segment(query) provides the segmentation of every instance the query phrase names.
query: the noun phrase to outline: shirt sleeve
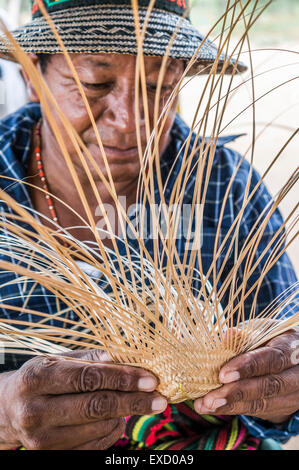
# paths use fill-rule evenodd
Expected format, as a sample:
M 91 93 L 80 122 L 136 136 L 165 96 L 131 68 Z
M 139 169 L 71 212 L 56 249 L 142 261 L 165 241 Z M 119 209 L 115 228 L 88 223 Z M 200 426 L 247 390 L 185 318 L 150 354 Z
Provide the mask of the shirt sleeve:
M 292 437 L 299 435 L 299 411 L 297 411 L 289 420 L 283 423 L 279 424 L 275 424 L 261 419 L 248 416 L 241 415 L 240 418 L 247 428 L 252 435 L 260 439 L 266 439 L 271 438 L 282 443 L 286 442 Z

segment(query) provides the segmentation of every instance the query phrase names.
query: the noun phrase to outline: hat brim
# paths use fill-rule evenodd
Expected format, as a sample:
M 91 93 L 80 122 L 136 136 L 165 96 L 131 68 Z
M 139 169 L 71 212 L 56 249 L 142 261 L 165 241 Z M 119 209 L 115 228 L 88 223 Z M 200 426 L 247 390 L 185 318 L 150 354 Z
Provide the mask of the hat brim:
M 52 19 L 68 53 L 87 53 L 91 54 L 104 53 L 137 54 L 137 44 L 132 9 L 127 6 L 99 6 L 79 7 L 60 11 L 50 14 Z M 200 45 L 195 62 L 187 75 L 193 75 L 197 73 L 209 73 L 211 66 L 215 64 L 218 54 L 217 47 L 203 36 L 189 21 L 177 15 L 160 10 L 154 9 L 150 15 L 143 43 L 143 54 L 151 56 L 165 56 L 170 42 L 172 42 L 168 53 L 169 57 L 188 61 L 193 57 Z M 11 33 L 25 53 L 52 54 L 63 53 L 45 18 L 40 17 Z M 14 61 L 13 50 L 1 41 L 0 46 L 0 57 Z M 235 66 L 239 73 L 248 69 L 241 61 L 236 65 L 236 61 L 231 58 L 225 72 L 230 73 Z M 141 28 L 146 17 L 147 9 L 139 7 L 139 17 Z M 224 64 L 228 60 L 222 53 L 218 59 L 217 67 L 220 72 Z M 174 31 L 176 35 L 172 41 Z

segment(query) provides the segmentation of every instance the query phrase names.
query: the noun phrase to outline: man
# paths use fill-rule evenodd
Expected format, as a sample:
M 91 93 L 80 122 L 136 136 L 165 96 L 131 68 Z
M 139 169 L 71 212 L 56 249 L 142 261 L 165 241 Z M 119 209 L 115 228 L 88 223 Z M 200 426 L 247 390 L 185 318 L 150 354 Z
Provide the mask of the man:
M 232 360 L 221 370 L 220 379 L 224 386 L 194 402 L 194 411 L 183 405 L 167 407 L 167 401 L 156 392 L 157 379 L 147 371 L 112 364 L 105 353 L 80 351 L 70 354 L 72 360 L 7 357 L 0 373 L 0 444 L 3 449 L 22 445 L 29 449 L 106 449 L 114 445 L 125 433 L 140 446 L 166 445 L 165 434 L 170 441 L 176 440 L 178 448 L 206 448 L 199 436 L 203 433 L 200 415 L 240 416 L 239 425 L 243 427 L 234 445 L 258 447 L 243 437 L 249 434 L 259 439 L 272 438 L 282 441 L 298 433 L 298 367 L 292 359 L 292 344 L 299 339 L 298 331 L 290 330 L 255 351 Z M 101 137 L 118 194 L 127 198 L 129 204 L 136 199 L 139 165 L 136 136 L 135 91 L 136 42 L 130 4 L 95 0 L 48 0 L 44 3 L 59 28 L 59 32 L 69 51 L 92 110 Z M 0 129 L 1 157 L 1 174 L 21 179 L 29 177 L 31 183 L 41 187 L 46 178 L 52 193 L 83 215 L 83 206 L 73 197 L 72 180 L 30 79 L 26 77 L 31 104 L 2 122 Z M 15 34 L 17 39 L 39 69 L 61 109 L 68 118 L 101 168 L 105 168 L 91 123 L 69 68 L 39 11 L 38 2 L 33 1 L 33 22 Z M 167 99 L 183 72 L 186 60 L 190 59 L 203 39 L 184 16 L 186 8 L 184 2 L 157 1 L 150 19 L 144 45 L 146 78 L 148 93 L 149 116 L 153 116 L 155 94 L 162 57 L 178 21 L 182 20 L 180 34 L 171 51 L 163 84 L 162 97 Z M 209 266 L 213 254 L 210 241 L 215 235 L 220 200 L 239 160 L 239 156 L 224 146 L 225 140 L 219 139 L 208 191 L 203 244 L 205 269 Z M 37 190 L 27 190 L 24 184 L 12 185 L 10 181 L 2 179 L 0 185 L 20 203 L 58 221 L 64 227 L 77 226 L 79 221 L 62 205 L 55 202 L 55 210 Z M 174 158 L 181 150 L 189 130 L 176 114 L 176 102 L 169 113 L 160 141 L 161 167 L 169 172 Z M 287 255 L 283 255 L 268 275 L 259 298 L 259 312 L 296 279 Z M 259 214 L 271 199 L 267 191 L 262 184 L 240 227 L 240 239 L 245 239 Z M 246 184 L 249 167 L 244 163 L 240 170 L 240 177 L 231 190 L 233 208 L 226 215 L 226 230 L 235 218 L 238 208 L 237 202 Z M 96 211 L 96 200 L 68 136 L 64 134 L 64 141 L 76 167 L 92 212 Z M 38 285 L 27 307 L 55 314 L 56 302 Z M 2 297 L 22 306 L 24 293 L 4 286 L 4 282 L 15 276 L 1 272 Z M 157 414 L 156 420 L 148 428 L 148 434 L 137 437 L 135 424 L 140 416 Z M 213 63 L 216 57 L 215 47 L 208 43 L 199 54 L 197 68 Z M 275 213 L 266 233 L 269 240 L 281 224 L 280 214 Z M 111 203 L 110 195 L 101 182 L 96 180 L 103 202 Z M 146 144 L 145 124 L 141 108 L 141 143 Z M 97 360 L 99 365 L 87 366 L 78 362 L 78 358 Z M 38 178 L 38 164 L 42 153 L 44 181 Z M 75 228 L 73 235 L 86 242 L 86 235 Z M 144 19 L 148 2 L 141 2 L 140 15 Z M 11 311 L 3 308 L 0 315 L 11 318 Z M 252 188 L 258 182 L 258 175 L 253 173 Z M 8 209 L 3 202 L 1 209 L 2 217 Z M 124 429 L 126 416 L 133 416 Z M 246 315 L 250 310 L 250 298 L 246 307 Z M 192 197 L 192 187 L 185 196 Z M 216 200 L 215 186 L 220 190 Z M 160 429 L 165 437 L 156 435 Z M 215 418 L 215 423 L 221 423 L 221 418 Z M 8 52 L 3 45 L 3 54 Z

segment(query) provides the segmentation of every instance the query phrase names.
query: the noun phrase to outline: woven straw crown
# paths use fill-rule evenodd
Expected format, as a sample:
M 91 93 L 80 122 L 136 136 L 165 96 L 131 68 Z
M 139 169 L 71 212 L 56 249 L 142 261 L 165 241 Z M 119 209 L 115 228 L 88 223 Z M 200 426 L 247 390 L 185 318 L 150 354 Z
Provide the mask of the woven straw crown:
M 133 12 L 130 0 L 44 0 L 43 4 L 50 16 L 66 48 L 69 53 L 104 53 L 137 54 L 137 44 Z M 167 54 L 172 58 L 181 59 L 187 62 L 196 54 L 197 59 L 189 74 L 190 75 L 203 71 L 209 74 L 210 66 L 214 64 L 218 53 L 217 48 L 212 42 L 208 40 L 192 25 L 188 16 L 189 10 L 188 0 L 156 0 L 146 25 L 146 31 L 143 43 L 143 54 L 153 56 L 163 56 Z M 54 54 L 62 52 L 47 21 L 41 13 L 38 0 L 32 0 L 32 22 L 14 31 L 13 36 L 26 53 L 39 53 Z M 150 4 L 149 0 L 138 1 L 140 28 L 143 27 Z M 0 56 L 13 61 L 13 48 L 4 42 L 0 47 Z M 231 59 L 225 73 L 231 73 L 235 61 Z M 221 69 L 226 59 L 222 53 L 219 58 L 219 69 Z M 246 70 L 244 64 L 238 63 L 238 72 Z

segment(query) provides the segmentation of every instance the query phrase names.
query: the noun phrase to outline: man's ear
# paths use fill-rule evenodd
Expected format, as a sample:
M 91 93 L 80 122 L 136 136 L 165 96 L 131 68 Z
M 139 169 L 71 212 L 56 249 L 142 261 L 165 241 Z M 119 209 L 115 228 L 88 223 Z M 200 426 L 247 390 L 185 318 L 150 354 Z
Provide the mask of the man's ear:
M 29 101 L 38 103 L 40 101 L 38 96 L 32 83 L 27 73 L 23 68 L 21 72 L 25 82 L 27 90 Z M 39 72 L 41 72 L 38 57 L 36 54 L 29 54 L 28 56 L 34 65 L 38 68 Z

